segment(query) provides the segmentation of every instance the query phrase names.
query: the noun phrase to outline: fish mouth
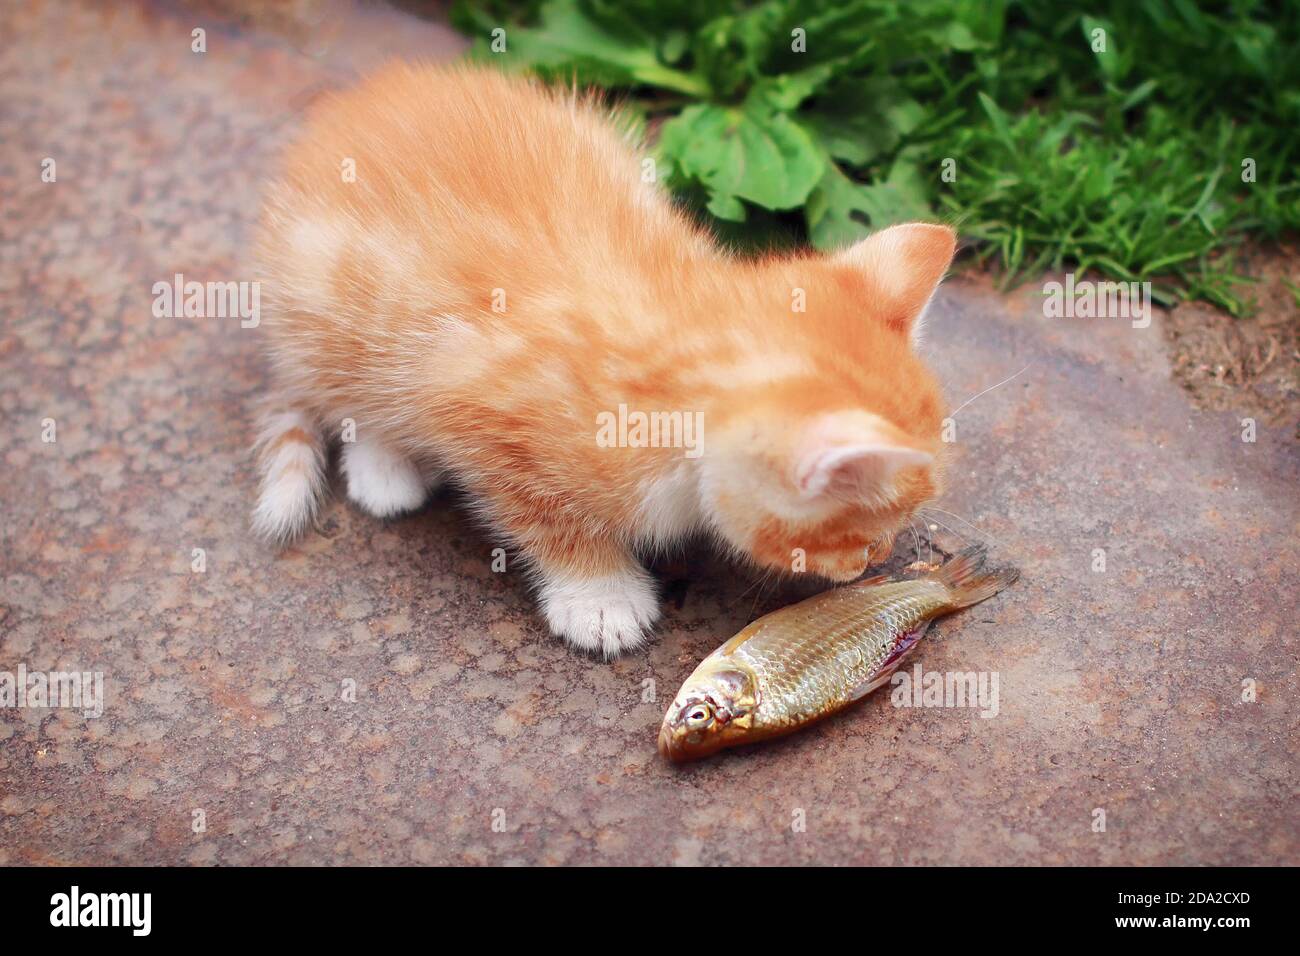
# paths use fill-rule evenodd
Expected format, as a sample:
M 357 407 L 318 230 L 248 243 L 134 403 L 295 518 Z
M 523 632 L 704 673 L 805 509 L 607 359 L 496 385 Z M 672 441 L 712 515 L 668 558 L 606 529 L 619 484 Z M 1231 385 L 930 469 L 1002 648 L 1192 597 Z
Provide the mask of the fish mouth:
M 657 745 L 659 753 L 665 759 L 677 763 L 685 757 L 677 747 L 670 725 L 665 721 L 661 726 L 658 737 Z
M 663 758 L 675 764 L 682 764 L 699 760 L 712 755 L 727 745 L 718 734 L 709 734 L 702 740 L 690 741 L 680 734 L 674 733 L 671 725 L 667 721 L 661 726 L 657 743 L 658 751 Z
M 679 764 L 695 760 L 711 752 L 689 744 L 680 733 L 675 733 L 672 724 L 666 719 L 660 729 L 657 742 L 658 753 L 665 759 L 672 763 Z
M 671 735 L 666 725 L 661 725 L 657 740 L 657 748 L 661 756 L 665 758 L 670 758 L 671 752 Z

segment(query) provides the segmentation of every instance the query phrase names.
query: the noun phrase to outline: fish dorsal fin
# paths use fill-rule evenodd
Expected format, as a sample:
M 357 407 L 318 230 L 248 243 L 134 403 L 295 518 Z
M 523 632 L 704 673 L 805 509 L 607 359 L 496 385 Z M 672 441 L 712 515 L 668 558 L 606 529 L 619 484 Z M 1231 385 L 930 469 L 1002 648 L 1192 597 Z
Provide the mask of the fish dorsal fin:
M 859 700 L 886 683 L 901 664 L 917 646 L 928 629 L 929 622 L 925 621 L 912 632 L 904 636 L 877 670 L 862 683 L 851 690 L 848 696 L 849 701 Z
M 763 617 L 743 629 L 717 649 L 712 656 L 723 656 L 732 654 L 742 644 L 757 633 Z

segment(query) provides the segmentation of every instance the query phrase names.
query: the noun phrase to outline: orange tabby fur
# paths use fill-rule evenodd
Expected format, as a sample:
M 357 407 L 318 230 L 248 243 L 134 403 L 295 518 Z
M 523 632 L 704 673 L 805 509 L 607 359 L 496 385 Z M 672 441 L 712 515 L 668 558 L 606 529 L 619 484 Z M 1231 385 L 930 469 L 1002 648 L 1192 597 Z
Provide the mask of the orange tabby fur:
M 258 242 L 268 348 L 278 380 L 259 444 L 264 483 L 254 523 L 268 538 L 289 539 L 309 525 L 324 485 L 325 443 L 352 419 L 358 441 L 342 445 L 349 496 L 384 517 L 417 506 L 444 471 L 466 489 L 482 515 L 528 561 L 550 627 L 578 646 L 615 653 L 638 643 L 658 615 L 653 584 L 634 556 L 703 531 L 761 567 L 790 571 L 805 553 L 807 570 L 842 582 L 885 555 L 910 513 L 938 491 L 939 428 L 945 411 L 937 384 L 913 352 L 914 326 L 954 254 L 952 230 L 922 223 L 893 227 L 833 257 L 806 255 L 750 261 L 729 257 L 643 176 L 642 154 L 595 102 L 490 70 L 399 65 L 318 106 L 270 193 Z M 597 418 L 622 404 L 632 410 L 702 412 L 703 455 L 689 459 L 681 448 L 599 447 Z M 355 162 L 355 182 L 341 174 L 347 160 Z M 798 290 L 806 297 L 806 312 L 793 310 Z

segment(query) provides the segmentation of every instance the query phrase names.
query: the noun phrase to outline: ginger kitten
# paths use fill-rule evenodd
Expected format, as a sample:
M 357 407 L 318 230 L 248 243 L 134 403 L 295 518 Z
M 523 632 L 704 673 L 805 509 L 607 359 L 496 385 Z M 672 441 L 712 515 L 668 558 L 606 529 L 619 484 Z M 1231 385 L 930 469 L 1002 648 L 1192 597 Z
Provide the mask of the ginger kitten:
M 467 490 L 482 517 L 527 560 L 549 628 L 576 646 L 613 655 L 638 645 L 659 616 L 655 585 L 636 557 L 703 532 L 762 569 L 807 571 L 846 582 L 889 554 L 894 536 L 923 501 L 936 495 L 943 404 L 937 383 L 913 351 L 918 319 L 954 255 L 954 234 L 947 227 L 910 223 L 885 230 L 836 255 L 739 260 L 722 251 L 655 186 L 642 181 L 642 155 L 595 102 L 484 69 L 398 65 L 317 107 L 268 197 L 258 242 L 267 347 L 277 379 L 258 443 L 262 482 L 253 527 L 268 539 L 287 542 L 310 525 L 324 491 L 327 442 L 345 430 L 341 461 L 349 498 L 381 519 L 418 508 L 445 476 Z

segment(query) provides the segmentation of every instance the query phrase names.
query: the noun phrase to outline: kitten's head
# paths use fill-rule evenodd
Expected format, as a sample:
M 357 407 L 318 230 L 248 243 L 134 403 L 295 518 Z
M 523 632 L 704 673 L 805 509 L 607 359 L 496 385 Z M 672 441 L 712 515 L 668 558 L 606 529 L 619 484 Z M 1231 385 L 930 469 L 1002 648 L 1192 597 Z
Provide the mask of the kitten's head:
M 810 572 L 845 582 L 888 556 L 895 538 L 922 504 L 940 493 L 939 463 L 944 405 L 938 383 L 916 354 L 917 323 L 954 253 L 955 235 L 946 227 L 911 223 L 882 231 L 830 259 L 795 264 L 795 281 L 807 281 L 806 312 L 770 317 L 773 323 L 790 323 L 771 343 L 790 350 L 782 357 L 788 371 L 756 386 L 728 392 L 718 421 L 711 423 L 702 488 L 715 527 L 734 548 L 764 568 Z

